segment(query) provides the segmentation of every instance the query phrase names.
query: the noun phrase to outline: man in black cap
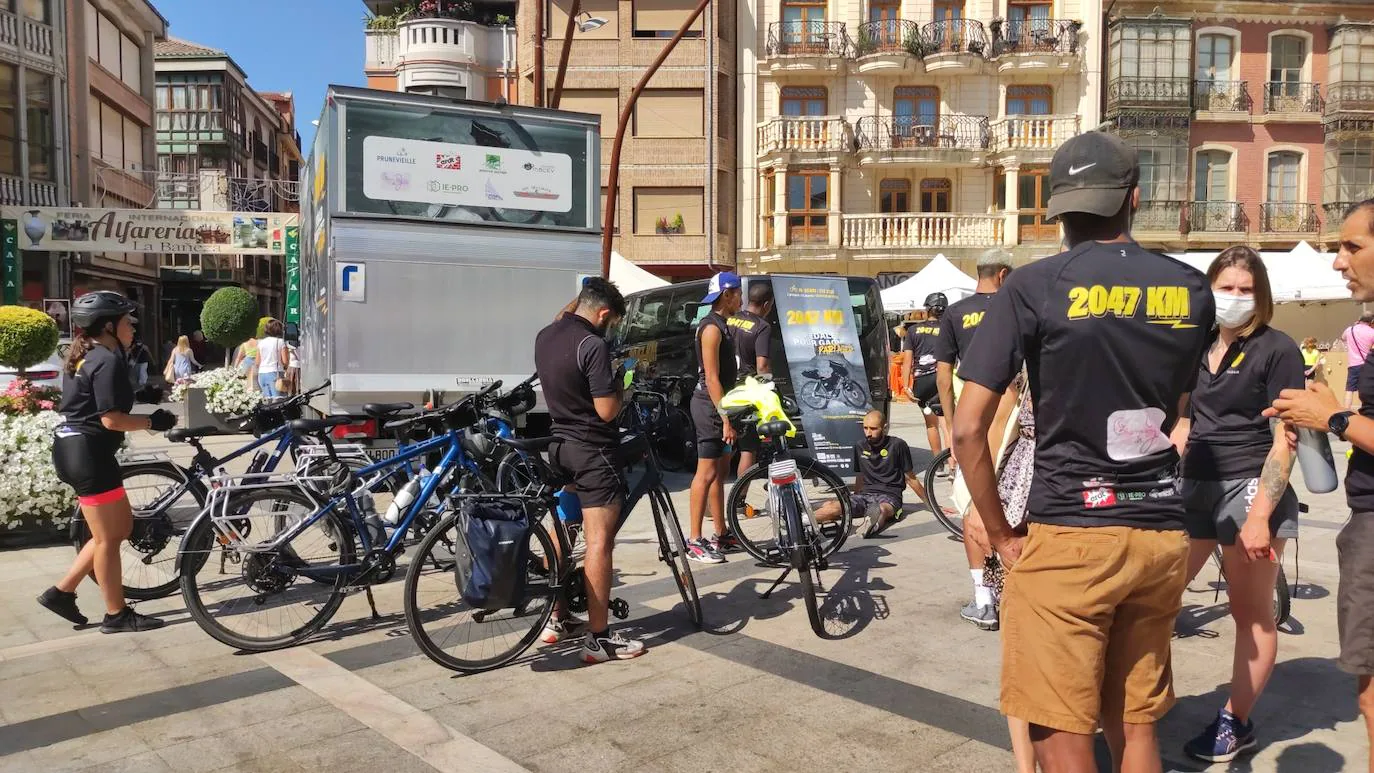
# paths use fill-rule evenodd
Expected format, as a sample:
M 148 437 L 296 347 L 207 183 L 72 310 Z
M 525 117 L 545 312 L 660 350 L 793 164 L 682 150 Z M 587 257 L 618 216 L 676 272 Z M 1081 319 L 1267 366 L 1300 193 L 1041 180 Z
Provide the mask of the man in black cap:
M 1049 216 L 1061 219 L 1069 250 L 1016 271 L 993 299 L 958 372 L 964 383 L 955 426 L 955 449 L 991 542 L 1010 570 L 1002 601 L 1003 657 L 1001 708 L 1009 717 L 1029 723 L 1038 761 L 1047 773 L 1094 771 L 1094 728 L 1102 726 L 1119 769 L 1127 773 L 1161 770 L 1154 724 L 1174 704 L 1169 646 L 1186 579 L 1187 536 L 1175 469 L 1185 437 L 1174 429 L 1194 383 L 1216 312 L 1206 277 L 1179 261 L 1142 249 L 1130 236 L 1131 219 L 1139 198 L 1136 152 L 1115 136 L 1090 131 L 1063 144 L 1052 159 Z M 1006 522 L 987 438 L 999 400 L 1023 364 L 1027 365 L 1036 423 L 1035 473 L 1028 505 L 1029 537 L 1016 537 Z

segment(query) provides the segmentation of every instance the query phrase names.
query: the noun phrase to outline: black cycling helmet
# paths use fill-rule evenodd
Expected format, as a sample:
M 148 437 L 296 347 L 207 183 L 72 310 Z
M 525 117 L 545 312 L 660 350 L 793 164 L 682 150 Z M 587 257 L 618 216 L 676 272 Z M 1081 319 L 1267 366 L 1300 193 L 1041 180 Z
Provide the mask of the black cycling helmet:
M 945 294 L 941 292 L 936 292 L 928 295 L 924 302 L 925 308 L 929 311 L 937 314 L 942 313 L 948 306 L 948 300 Z
M 137 309 L 137 305 L 117 292 L 109 291 L 96 291 L 79 296 L 73 303 L 70 316 L 73 325 L 84 330 L 95 330 L 99 322 L 106 321 L 115 321 L 124 316 L 132 313 Z

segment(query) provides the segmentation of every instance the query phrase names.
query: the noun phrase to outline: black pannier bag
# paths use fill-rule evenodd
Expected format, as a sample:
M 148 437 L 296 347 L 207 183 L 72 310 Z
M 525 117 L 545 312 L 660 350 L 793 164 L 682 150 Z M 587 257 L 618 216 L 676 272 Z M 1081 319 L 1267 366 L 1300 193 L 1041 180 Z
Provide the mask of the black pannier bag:
M 533 523 L 522 503 L 516 500 L 480 500 L 467 499 L 461 503 L 458 524 L 464 542 L 456 547 L 455 579 L 463 601 L 475 609 L 494 610 L 515 607 L 524 600 L 529 557 L 529 533 Z

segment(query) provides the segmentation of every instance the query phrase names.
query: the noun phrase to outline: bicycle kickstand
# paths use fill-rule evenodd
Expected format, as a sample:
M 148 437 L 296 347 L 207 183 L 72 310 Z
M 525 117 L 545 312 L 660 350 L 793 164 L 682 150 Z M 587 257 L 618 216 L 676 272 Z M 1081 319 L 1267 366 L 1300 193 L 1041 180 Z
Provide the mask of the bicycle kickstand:
M 779 585 L 785 581 L 789 574 L 793 571 L 793 567 L 789 566 L 784 571 L 763 594 L 759 595 L 761 599 L 768 599 L 773 591 L 776 590 Z
M 371 587 L 365 588 L 365 593 L 371 612 L 372 621 L 380 620 L 380 616 L 376 606 L 375 601 Z

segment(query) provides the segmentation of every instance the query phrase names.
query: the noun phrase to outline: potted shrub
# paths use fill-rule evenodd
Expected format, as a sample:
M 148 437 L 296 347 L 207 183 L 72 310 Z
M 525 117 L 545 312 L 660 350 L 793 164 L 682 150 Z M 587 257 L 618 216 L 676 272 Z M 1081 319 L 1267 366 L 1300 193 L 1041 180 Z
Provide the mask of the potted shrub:
M 667 218 L 661 216 L 656 220 L 655 229 L 656 234 L 667 234 L 669 226 Z
M 875 52 L 877 48 L 877 44 L 872 35 L 866 26 L 860 26 L 856 40 L 854 44 L 855 56 L 862 57 Z
M 218 290 L 205 302 L 200 316 L 201 328 L 207 339 L 226 350 L 226 367 L 230 363 L 234 350 L 257 333 L 260 321 L 257 300 L 241 287 L 226 287 Z M 219 426 L 226 429 L 232 428 L 223 420 L 229 415 L 240 413 L 253 405 L 234 410 L 245 405 L 247 399 L 237 393 L 226 392 L 223 400 L 212 402 L 209 392 L 213 382 L 207 381 L 201 384 L 193 383 L 185 391 L 185 426 Z M 230 375 L 241 384 L 245 392 L 257 395 L 239 374 L 227 367 L 219 371 L 210 371 L 225 379 Z
M 12 305 L 0 307 L 0 364 L 15 369 L 22 375 L 26 369 L 43 362 L 56 350 L 59 342 L 59 331 L 54 320 L 42 311 L 25 307 Z
M 678 212 L 669 224 L 669 233 L 678 234 L 683 234 L 685 231 L 685 223 L 682 215 Z

